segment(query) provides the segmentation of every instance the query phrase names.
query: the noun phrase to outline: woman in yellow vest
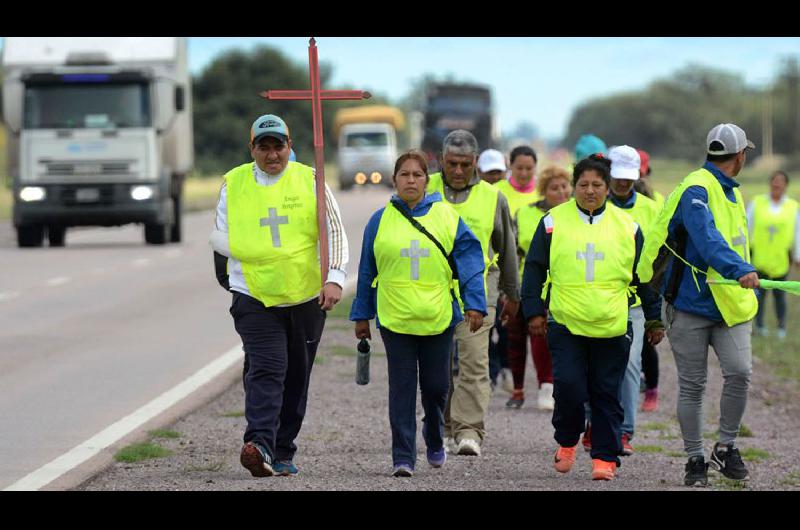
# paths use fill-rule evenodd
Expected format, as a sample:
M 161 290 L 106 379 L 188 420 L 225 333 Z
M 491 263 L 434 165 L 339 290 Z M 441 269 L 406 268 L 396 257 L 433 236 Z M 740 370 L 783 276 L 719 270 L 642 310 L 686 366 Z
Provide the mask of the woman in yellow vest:
M 427 448 L 427 462 L 434 467 L 441 467 L 446 459 L 444 440 L 444 413 L 450 382 L 450 350 L 455 325 L 465 318 L 453 289 L 457 277 L 466 318 L 473 333 L 480 328 L 487 313 L 483 279 L 484 259 L 481 244 L 452 207 L 444 203 L 439 192 L 425 194 L 429 178 L 424 155 L 412 151 L 401 156 L 396 162 L 393 179 L 396 190 L 388 205 L 375 213 L 365 228 L 359 271 L 357 293 L 351 309 L 350 320 L 355 321 L 355 334 L 358 339 L 371 338 L 369 320 L 375 318 L 387 352 L 389 388 L 389 413 L 392 436 L 393 476 L 409 477 L 413 474 L 416 458 L 416 394 L 418 370 L 424 416 L 422 432 Z
M 611 480 L 620 464 L 623 410 L 618 397 L 628 359 L 632 336 L 629 307 L 633 301 L 630 287 L 638 285 L 635 270 L 643 243 L 642 232 L 629 215 L 606 202 L 610 177 L 610 161 L 596 154 L 577 162 L 573 174 L 574 199 L 552 209 L 542 219 L 538 225 L 525 261 L 522 291 L 523 310 L 531 335 L 546 336 L 553 363 L 555 408 L 552 421 L 558 446 L 555 456 L 555 470 L 566 474 L 575 462 L 577 445 L 585 426 L 585 402 L 589 401 L 592 411 L 592 479 Z
M 510 152 L 511 173 L 508 179 L 500 180 L 494 184 L 508 200 L 511 217 L 513 218 L 519 208 L 536 201 L 541 198 L 537 192 L 535 176 L 537 160 L 536 152 L 528 146 L 518 146 Z
M 537 184 L 537 193 L 542 199 L 520 207 L 515 215 L 515 223 L 520 261 L 520 277 L 522 276 L 524 261 L 535 231 L 542 217 L 552 208 L 569 200 L 572 192 L 569 173 L 561 167 L 549 166 L 542 171 Z M 511 397 L 506 404 L 507 407 L 520 408 L 524 402 L 524 385 L 527 351 L 526 339 L 529 333 L 521 310 L 507 322 L 508 339 L 507 343 L 509 367 L 512 373 L 514 389 Z M 554 410 L 552 365 L 551 356 L 545 337 L 530 336 L 531 352 L 539 386 L 537 401 L 537 408 L 545 410 Z
M 790 253 L 794 250 L 793 261 L 800 266 L 800 229 L 800 218 L 797 201 L 785 195 L 790 179 L 784 171 L 776 171 L 769 177 L 770 193 L 755 197 L 747 209 L 748 224 L 750 232 L 752 264 L 756 267 L 759 278 L 775 280 L 785 280 L 789 272 L 792 260 Z M 773 290 L 778 321 L 778 336 L 782 341 L 786 336 L 786 305 L 785 292 L 778 290 Z M 764 318 L 767 290 L 757 289 L 759 308 L 755 318 L 758 335 L 766 336 L 770 333 L 764 325 Z

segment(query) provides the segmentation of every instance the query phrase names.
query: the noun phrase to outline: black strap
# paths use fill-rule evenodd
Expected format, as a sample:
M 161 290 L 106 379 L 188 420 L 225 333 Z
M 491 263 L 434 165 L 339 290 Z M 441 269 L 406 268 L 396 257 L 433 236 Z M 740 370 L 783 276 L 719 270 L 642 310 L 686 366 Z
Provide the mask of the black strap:
M 448 262 L 452 272 L 453 278 L 457 280 L 459 279 L 458 273 L 455 261 L 451 253 L 449 256 L 439 241 L 422 225 L 408 212 L 403 209 L 391 200 L 391 204 L 418 230 L 430 239 L 436 246 Z

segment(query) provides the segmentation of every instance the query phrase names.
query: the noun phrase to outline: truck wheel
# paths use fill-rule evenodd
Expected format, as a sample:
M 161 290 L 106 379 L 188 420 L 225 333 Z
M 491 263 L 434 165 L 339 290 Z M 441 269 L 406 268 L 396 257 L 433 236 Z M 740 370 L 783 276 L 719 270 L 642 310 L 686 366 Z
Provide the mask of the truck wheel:
M 50 247 L 62 247 L 65 245 L 65 241 L 66 227 L 61 225 L 49 225 L 48 228 L 48 238 Z
M 182 237 L 181 206 L 181 200 L 180 196 L 176 197 L 173 197 L 174 214 L 175 216 L 174 223 L 171 227 L 170 234 L 170 242 L 181 242 Z
M 22 225 L 17 227 L 17 235 L 18 247 L 41 247 L 43 243 L 44 233 L 44 225 Z
M 345 191 L 350 190 L 353 186 L 353 182 L 351 181 L 340 181 L 340 189 L 341 191 Z
M 144 227 L 144 233 L 146 244 L 161 245 L 167 243 L 169 232 L 169 226 L 165 224 L 151 223 L 146 223 Z

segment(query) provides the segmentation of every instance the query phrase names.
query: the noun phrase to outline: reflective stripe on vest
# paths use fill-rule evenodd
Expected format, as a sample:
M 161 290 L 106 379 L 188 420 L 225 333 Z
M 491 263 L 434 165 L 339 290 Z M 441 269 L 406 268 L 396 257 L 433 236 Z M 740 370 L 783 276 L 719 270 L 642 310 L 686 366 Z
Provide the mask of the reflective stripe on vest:
M 453 283 L 452 272 L 447 260 L 431 240 L 417 229 L 391 205 L 387 205 L 382 215 L 373 246 L 378 273 L 377 280 L 377 313 L 381 325 L 397 333 L 431 336 L 441 333 L 448 327 L 453 317 L 451 287 Z M 426 215 L 414 218 L 438 240 L 448 254 L 452 252 L 458 227 L 459 217 L 457 212 L 442 202 L 434 202 Z
M 773 278 L 782 277 L 788 273 L 790 266 L 789 254 L 794 242 L 795 226 L 798 209 L 798 202 L 787 197 L 782 204 L 778 213 L 773 213 L 768 195 L 761 195 L 754 198 L 752 253 L 752 264 L 759 271 Z
M 594 224 L 587 224 L 580 217 L 576 202 L 571 200 L 550 210 L 549 214 L 553 222 L 552 237 L 550 252 L 550 311 L 555 321 L 567 327 L 571 334 L 599 338 L 617 337 L 626 334 L 628 319 L 628 292 L 636 250 L 635 243 L 636 225 L 630 216 L 608 202 L 601 220 Z
M 503 179 L 493 184 L 506 198 L 508 202 L 510 211 L 510 216 L 513 218 L 517 211 L 522 207 L 531 203 L 541 200 L 541 198 L 535 190 L 530 193 L 524 193 L 517 190 L 512 186 L 508 180 Z
M 244 164 L 225 174 L 227 193 L 229 240 L 232 257 L 240 261 L 244 278 L 250 294 L 268 307 L 302 302 L 318 294 L 321 286 L 318 251 L 318 233 L 313 168 L 290 161 L 283 175 L 278 182 L 268 187 L 257 184 L 253 171 L 253 163 Z
M 443 202 L 453 208 L 461 217 L 476 237 L 480 241 L 484 257 L 484 286 L 486 290 L 486 278 L 488 274 L 489 266 L 492 262 L 489 257 L 489 250 L 491 246 L 491 235 L 494 229 L 494 223 L 499 192 L 495 187 L 485 182 L 481 181 L 470 189 L 467 200 L 461 203 L 451 203 L 445 198 L 443 178 L 442 173 L 435 173 L 431 175 L 427 190 L 430 193 L 437 191 L 441 194 Z
M 517 212 L 517 220 L 516 218 L 517 230 L 518 248 L 521 249 L 522 257 L 520 260 L 520 279 L 522 277 L 524 266 L 525 257 L 529 251 L 532 240 L 539 223 L 546 213 L 533 204 L 522 206 Z
M 742 196 L 738 188 L 733 189 L 737 204 L 728 200 L 717 178 L 707 170 L 702 168 L 689 174 L 670 195 L 647 236 L 637 270 L 641 282 L 649 282 L 653 274 L 653 263 L 662 245 L 666 242 L 669 224 L 678 206 L 684 191 L 691 186 L 701 186 L 706 190 L 709 200 L 708 207 L 717 229 L 727 243 L 744 261 L 749 262 L 749 239 L 745 209 Z M 732 326 L 751 320 L 755 316 L 758 306 L 754 291 L 736 286 L 710 284 L 709 287 L 716 305 L 727 325 Z M 710 266 L 705 272 L 710 280 L 722 279 L 721 275 Z M 705 281 L 705 278 L 696 278 L 697 281 Z

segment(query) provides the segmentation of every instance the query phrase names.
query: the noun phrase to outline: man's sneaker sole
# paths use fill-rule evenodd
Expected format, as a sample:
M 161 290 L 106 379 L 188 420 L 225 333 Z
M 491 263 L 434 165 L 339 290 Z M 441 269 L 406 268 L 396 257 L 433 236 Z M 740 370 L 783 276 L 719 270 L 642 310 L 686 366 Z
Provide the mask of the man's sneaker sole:
M 480 447 L 476 441 L 475 445 L 463 443 L 459 443 L 457 449 L 457 454 L 464 456 L 480 456 Z
M 265 462 L 263 457 L 258 449 L 250 443 L 248 443 L 243 448 L 240 457 L 240 462 L 242 466 L 249 470 L 254 477 L 269 477 L 274 475 L 274 471 L 270 465 Z
M 685 478 L 684 481 L 685 486 L 693 487 L 694 486 L 704 487 L 708 486 L 708 477 L 704 478 L 689 479 Z

